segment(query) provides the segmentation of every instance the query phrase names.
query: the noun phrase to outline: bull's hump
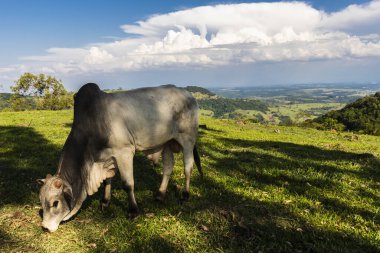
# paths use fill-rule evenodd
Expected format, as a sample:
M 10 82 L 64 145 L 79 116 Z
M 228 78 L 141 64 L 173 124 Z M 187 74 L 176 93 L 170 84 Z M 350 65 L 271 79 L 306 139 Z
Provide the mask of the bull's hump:
M 101 91 L 98 85 L 94 83 L 88 83 L 84 85 L 77 91 L 76 97 L 79 97 L 87 95 L 93 95 L 98 93 L 101 92 Z

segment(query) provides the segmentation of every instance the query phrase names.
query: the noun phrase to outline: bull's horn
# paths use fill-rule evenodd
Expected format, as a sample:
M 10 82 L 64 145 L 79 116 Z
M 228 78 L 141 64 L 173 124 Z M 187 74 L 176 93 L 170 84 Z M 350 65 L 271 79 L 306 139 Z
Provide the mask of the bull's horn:
M 57 187 L 55 188 L 60 189 L 62 186 L 62 180 L 58 179 L 56 179 L 53 183 L 54 187 Z

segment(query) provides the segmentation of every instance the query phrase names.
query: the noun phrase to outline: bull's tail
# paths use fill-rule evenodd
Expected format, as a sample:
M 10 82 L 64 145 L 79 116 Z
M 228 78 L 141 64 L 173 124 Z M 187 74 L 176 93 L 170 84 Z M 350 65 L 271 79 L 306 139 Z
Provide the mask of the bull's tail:
M 199 154 L 197 146 L 197 144 L 195 144 L 193 151 L 194 160 L 198 170 L 202 178 L 203 178 L 203 172 L 202 168 Z

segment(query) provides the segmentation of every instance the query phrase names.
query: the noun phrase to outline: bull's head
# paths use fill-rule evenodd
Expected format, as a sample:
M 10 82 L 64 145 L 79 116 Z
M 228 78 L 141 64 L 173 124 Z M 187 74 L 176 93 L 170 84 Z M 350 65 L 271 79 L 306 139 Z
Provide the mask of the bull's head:
M 72 189 L 70 185 L 67 181 L 63 179 L 58 176 L 51 176 L 49 173 L 46 178 L 37 180 L 42 186 L 40 190 L 39 196 L 43 212 L 43 216 L 42 227 L 46 229 L 50 232 L 53 232 L 57 230 L 61 221 L 69 214 L 72 207 L 72 203 L 73 197 Z

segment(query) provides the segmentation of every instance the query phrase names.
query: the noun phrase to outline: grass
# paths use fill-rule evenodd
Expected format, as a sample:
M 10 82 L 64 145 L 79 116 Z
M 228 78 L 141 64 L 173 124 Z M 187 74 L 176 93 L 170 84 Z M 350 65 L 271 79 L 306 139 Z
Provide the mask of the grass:
M 351 133 L 338 133 L 293 127 L 268 126 L 201 117 L 201 124 L 206 124 L 208 129 L 201 129 L 199 143 L 205 178 L 201 180 L 197 171 L 193 171 L 190 201 L 182 205 L 178 203 L 178 193 L 184 180 L 181 156 L 176 156 L 176 164 L 165 204 L 159 204 L 153 200 L 153 192 L 158 188 L 161 177 L 161 168 L 154 169 L 143 155 L 137 155 L 135 159 L 135 177 L 136 197 L 142 214 L 132 221 L 126 217 L 127 197 L 121 186 L 118 175 L 114 181 L 113 198 L 110 208 L 102 213 L 99 209 L 100 194 L 89 197 L 76 217 L 72 220 L 61 225 L 58 231 L 52 234 L 43 232 L 39 225 L 41 219 L 39 215 L 38 187 L 35 180 L 55 171 L 61 148 L 69 132 L 72 119 L 72 111 L 35 111 L 14 113 L 0 113 L 0 252 L 212 252 L 380 252 L 380 246 L 380 159 L 380 137 L 361 135 L 357 138 L 350 138 Z

